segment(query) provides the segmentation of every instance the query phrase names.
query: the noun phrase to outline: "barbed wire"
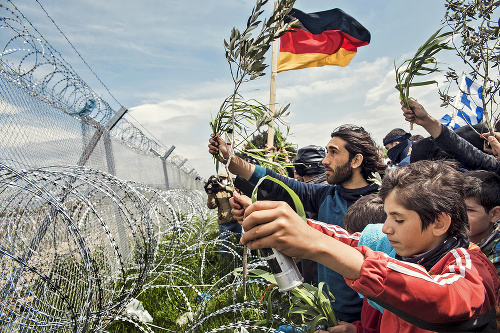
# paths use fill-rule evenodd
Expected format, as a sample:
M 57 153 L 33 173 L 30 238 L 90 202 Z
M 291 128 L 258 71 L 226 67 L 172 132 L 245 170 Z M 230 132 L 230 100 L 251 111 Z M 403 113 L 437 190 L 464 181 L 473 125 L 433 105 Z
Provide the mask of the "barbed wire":
M 97 330 L 107 325 L 142 288 L 150 272 L 157 267 L 163 257 L 156 257 L 159 239 L 167 234 L 174 235 L 181 222 L 175 217 L 181 212 L 186 215 L 194 214 L 193 207 L 201 207 L 200 197 L 180 191 L 159 191 L 131 185 L 101 171 L 79 167 L 50 167 L 18 171 L 0 163 L 0 300 L 0 327 L 27 327 L 34 330 L 40 327 L 56 330 L 69 329 L 79 333 L 91 328 Z M 177 207 L 173 208 L 168 201 L 176 201 Z
M 84 116 L 90 116 L 104 126 L 116 112 L 110 105 L 87 85 L 63 57 L 44 37 L 12 1 L 8 0 L 6 4 L 0 4 L 0 27 L 2 31 L 5 45 L 0 50 L 0 71 L 9 80 L 20 87 L 28 94 L 67 114 L 80 119 Z M 121 118 L 111 132 L 112 135 L 122 141 L 125 145 L 146 155 L 153 155 L 151 149 L 162 156 L 167 152 L 168 147 L 155 138 L 154 140 L 149 137 L 142 131 L 125 118 Z M 172 153 L 169 160 L 173 165 L 177 165 L 186 173 L 191 172 L 187 166 L 179 166 L 184 159 L 180 156 Z M 71 45 L 109 93 L 107 87 L 68 40 Z M 115 97 L 110 93 L 113 99 L 119 104 Z M 56 24 L 59 31 L 67 38 Z

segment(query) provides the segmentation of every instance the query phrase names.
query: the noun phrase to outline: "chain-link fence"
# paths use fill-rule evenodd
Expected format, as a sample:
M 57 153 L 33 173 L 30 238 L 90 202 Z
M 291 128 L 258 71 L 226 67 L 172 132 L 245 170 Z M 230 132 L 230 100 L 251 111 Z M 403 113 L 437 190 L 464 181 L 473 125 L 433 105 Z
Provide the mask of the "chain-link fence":
M 201 189 L 203 185 L 195 170 L 186 164 L 186 159 L 172 152 L 173 146 L 167 147 L 146 136 L 142 131 L 127 120 L 127 115 L 121 117 L 125 107 L 115 111 L 85 83 L 72 68 L 30 23 L 10 0 L 0 8 L 0 45 L 4 46 L 0 54 L 0 150 L 2 162 L 15 168 L 35 168 L 50 165 L 83 165 L 110 173 L 123 180 L 129 180 L 160 188 L 175 189 Z
M 163 236 L 169 235 L 193 214 L 206 213 L 202 179 L 186 163 L 186 159 L 173 153 L 174 146 L 167 147 L 151 139 L 127 120 L 126 109 L 114 110 L 90 88 L 10 0 L 0 6 L 0 89 L 0 332 L 21 332 L 62 331 L 83 332 L 89 330 L 101 331 L 141 289 L 147 276 L 157 265 L 156 249 Z

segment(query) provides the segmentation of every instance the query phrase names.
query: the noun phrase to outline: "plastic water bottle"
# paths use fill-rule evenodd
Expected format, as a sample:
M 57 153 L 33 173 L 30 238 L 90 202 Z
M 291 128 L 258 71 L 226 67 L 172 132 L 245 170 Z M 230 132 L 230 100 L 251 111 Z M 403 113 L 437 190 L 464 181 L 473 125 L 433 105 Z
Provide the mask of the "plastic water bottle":
M 260 250 L 261 256 L 266 260 L 270 269 L 273 274 L 278 284 L 279 290 L 281 292 L 285 292 L 290 290 L 301 285 L 304 280 L 299 271 L 297 266 L 291 257 L 285 255 L 281 252 L 273 248 L 265 248 Z

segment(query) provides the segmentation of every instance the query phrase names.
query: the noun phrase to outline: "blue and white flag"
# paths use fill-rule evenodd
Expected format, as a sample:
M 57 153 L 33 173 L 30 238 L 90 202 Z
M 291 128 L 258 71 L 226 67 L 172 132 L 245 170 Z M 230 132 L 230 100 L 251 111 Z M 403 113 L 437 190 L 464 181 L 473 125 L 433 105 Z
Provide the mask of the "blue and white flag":
M 460 127 L 468 124 L 473 125 L 480 123 L 482 121 L 484 112 L 481 95 L 483 90 L 482 86 L 476 83 L 471 79 L 467 77 L 464 72 L 462 79 L 460 90 L 455 100 L 455 108 L 453 111 L 452 115 L 447 114 L 440 119 L 440 123 L 449 128 L 454 130 Z

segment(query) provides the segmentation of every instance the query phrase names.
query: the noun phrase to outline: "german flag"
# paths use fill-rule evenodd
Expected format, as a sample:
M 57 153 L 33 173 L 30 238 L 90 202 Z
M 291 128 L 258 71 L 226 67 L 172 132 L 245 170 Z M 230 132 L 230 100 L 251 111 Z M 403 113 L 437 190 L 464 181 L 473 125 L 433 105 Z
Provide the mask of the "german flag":
M 356 53 L 358 47 L 369 44 L 371 36 L 368 30 L 352 17 L 340 9 L 337 8 L 325 11 L 313 13 L 305 13 L 294 8 L 290 12 L 290 17 L 298 20 L 298 27 L 294 28 L 295 32 L 289 32 L 283 35 L 280 39 L 280 50 L 279 54 L 277 72 L 312 67 L 319 67 L 327 65 L 347 66 Z

